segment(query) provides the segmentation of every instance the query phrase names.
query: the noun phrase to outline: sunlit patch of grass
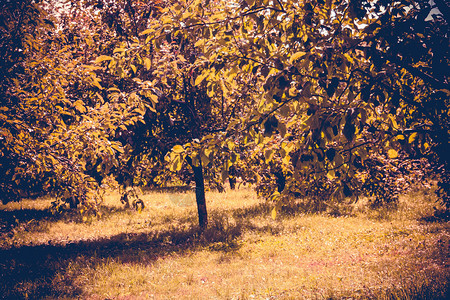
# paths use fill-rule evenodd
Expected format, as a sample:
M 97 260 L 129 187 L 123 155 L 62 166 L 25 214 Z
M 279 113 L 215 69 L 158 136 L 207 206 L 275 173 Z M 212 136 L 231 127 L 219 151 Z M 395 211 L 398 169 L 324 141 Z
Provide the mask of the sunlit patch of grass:
M 53 298 L 122 299 L 268 299 L 326 299 L 354 298 L 359 299 L 415 299 L 446 298 L 448 294 L 450 229 L 447 221 L 427 221 L 439 207 L 431 196 L 419 193 L 401 197 L 397 210 L 368 210 L 364 202 L 336 206 L 317 214 L 285 208 L 274 221 L 270 215 L 271 207 L 247 188 L 224 193 L 208 192 L 209 228 L 203 235 L 198 232 L 194 192 L 170 193 L 147 192 L 140 196 L 147 207 L 141 212 L 123 208 L 119 201 L 120 195 L 115 192 L 108 193 L 101 209 L 102 217 L 81 222 L 72 216 L 54 217 L 45 214 L 36 219 L 36 226 L 23 226 L 29 221 L 23 213 L 0 246 L 0 294 L 7 298 Z M 27 212 L 45 211 L 49 200 L 25 201 Z M 21 208 L 14 204 L 5 208 L 19 215 Z M 35 255 L 35 259 L 25 258 L 31 254 Z

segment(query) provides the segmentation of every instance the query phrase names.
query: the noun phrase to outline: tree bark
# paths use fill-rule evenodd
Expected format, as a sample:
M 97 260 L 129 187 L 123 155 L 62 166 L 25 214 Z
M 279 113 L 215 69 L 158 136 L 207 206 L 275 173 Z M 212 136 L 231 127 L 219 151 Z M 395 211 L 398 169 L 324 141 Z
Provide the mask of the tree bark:
M 233 166 L 234 165 L 230 166 L 228 173 L 229 177 L 228 178 L 230 186 L 230 187 L 233 191 L 235 189 L 236 181 L 237 172 L 235 167 Z
M 236 177 L 234 176 L 229 176 L 228 180 L 229 179 L 230 188 L 233 190 L 235 190 L 236 181 Z
M 203 171 L 201 162 L 200 160 L 198 166 L 194 165 L 191 158 L 187 155 L 186 159 L 189 164 L 192 168 L 194 173 L 194 179 L 196 186 L 195 190 L 196 192 L 196 199 L 198 212 L 199 224 L 201 231 L 204 231 L 207 227 L 208 222 L 207 215 L 207 211 L 205 193 L 205 188 L 204 184 Z
M 70 209 L 76 209 L 79 203 L 79 200 L 73 196 L 72 196 L 69 198 L 65 200 L 69 202 L 69 205 Z

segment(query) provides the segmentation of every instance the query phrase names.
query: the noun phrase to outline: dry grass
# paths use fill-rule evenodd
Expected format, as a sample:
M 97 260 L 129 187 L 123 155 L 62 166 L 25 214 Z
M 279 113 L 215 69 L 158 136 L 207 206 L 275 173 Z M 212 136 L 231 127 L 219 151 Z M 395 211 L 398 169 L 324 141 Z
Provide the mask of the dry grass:
M 434 217 L 435 205 L 431 196 L 419 193 L 403 197 L 396 211 L 383 210 L 369 211 L 363 201 L 355 205 L 333 207 L 331 213 L 311 214 L 286 208 L 276 221 L 271 219 L 269 206 L 247 189 L 222 193 L 207 193 L 210 216 L 210 228 L 202 235 L 198 234 L 195 201 L 193 193 L 147 193 L 142 196 L 147 208 L 140 213 L 121 207 L 118 193 L 108 193 L 102 211 L 102 218 L 91 217 L 83 223 L 79 214 L 69 214 L 57 217 L 47 212 L 51 199 L 29 200 L 0 207 L 1 218 L 0 261 L 0 297 L 15 299 L 21 298 L 146 299 L 340 299 L 344 298 L 379 299 L 444 299 L 448 298 L 450 222 Z

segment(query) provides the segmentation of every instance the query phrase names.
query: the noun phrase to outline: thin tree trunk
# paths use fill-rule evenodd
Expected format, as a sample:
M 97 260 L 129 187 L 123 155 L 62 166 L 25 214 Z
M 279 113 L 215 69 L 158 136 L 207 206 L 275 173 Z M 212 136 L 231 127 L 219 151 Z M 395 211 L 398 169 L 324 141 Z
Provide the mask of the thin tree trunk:
M 192 168 L 194 173 L 194 179 L 196 186 L 196 198 L 198 213 L 199 221 L 199 225 L 202 232 L 207 228 L 208 219 L 207 218 L 207 211 L 205 195 L 205 190 L 202 165 L 200 160 L 198 166 L 195 166 L 192 162 L 192 160 L 189 156 L 185 158 L 189 164 Z
M 234 176 L 229 176 L 228 180 L 229 179 L 230 188 L 233 190 L 235 190 L 236 181 L 236 177 Z
M 71 197 L 69 201 L 69 205 L 70 209 L 76 209 L 78 205 L 78 201 L 73 197 Z

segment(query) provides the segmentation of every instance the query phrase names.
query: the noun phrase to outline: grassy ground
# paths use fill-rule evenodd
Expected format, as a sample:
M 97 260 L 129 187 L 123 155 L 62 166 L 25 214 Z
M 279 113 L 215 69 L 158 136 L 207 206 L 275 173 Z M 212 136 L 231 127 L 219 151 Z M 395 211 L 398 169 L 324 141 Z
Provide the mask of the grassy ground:
M 141 213 L 121 207 L 117 192 L 107 195 L 100 219 L 91 218 L 83 222 L 79 214 L 52 216 L 48 211 L 51 199 L 32 200 L 0 206 L 0 297 L 14 299 L 26 298 L 63 299 L 325 299 L 438 299 L 449 298 L 449 258 L 450 222 L 436 216 L 435 205 L 431 196 L 418 193 L 402 197 L 397 211 L 369 211 L 363 201 L 353 206 L 334 207 L 329 213 L 313 214 L 287 209 L 274 220 L 270 217 L 270 207 L 247 189 L 222 193 L 207 193 L 210 216 L 210 229 L 200 237 L 196 228 L 196 211 L 194 195 L 190 193 L 147 193 L 141 197 L 147 206 Z

